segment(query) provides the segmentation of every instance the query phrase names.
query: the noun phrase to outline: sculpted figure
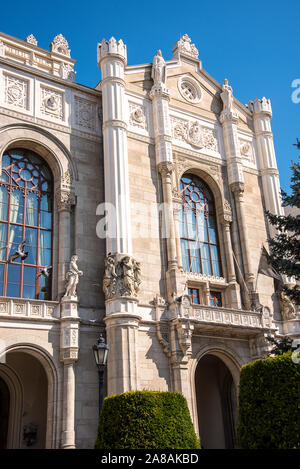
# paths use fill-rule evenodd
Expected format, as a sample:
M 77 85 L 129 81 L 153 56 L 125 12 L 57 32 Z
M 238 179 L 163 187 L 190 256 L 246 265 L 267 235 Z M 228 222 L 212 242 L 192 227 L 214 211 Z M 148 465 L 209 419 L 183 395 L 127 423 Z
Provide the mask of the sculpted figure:
M 138 293 L 139 289 L 139 286 L 141 282 L 141 267 L 140 262 L 138 262 L 134 260 L 133 262 L 134 278 L 134 285 L 135 293 Z
M 79 281 L 79 276 L 83 276 L 83 272 L 78 269 L 77 263 L 78 257 L 77 255 L 73 255 L 70 262 L 69 270 L 66 275 L 66 291 L 64 296 L 71 296 L 76 297 L 77 295 L 76 288 Z
M 220 96 L 221 96 L 223 103 L 223 112 L 233 112 L 233 96 L 232 87 L 228 85 L 228 80 L 226 79 L 225 78 L 223 84 L 222 88 L 223 90 Z
M 152 72 L 151 76 L 154 82 L 154 86 L 158 86 L 165 85 L 166 79 L 166 69 L 165 62 L 163 58 L 160 50 L 158 50 L 156 55 L 153 60 Z
M 110 298 L 112 295 L 114 291 L 114 287 L 116 282 L 117 276 L 115 268 L 115 260 L 112 256 L 108 256 L 105 260 L 105 270 L 103 280 L 103 289 L 106 298 Z
M 287 320 L 294 319 L 296 318 L 295 309 L 294 305 L 290 299 L 287 295 L 286 296 L 282 290 L 279 295 L 280 306 L 281 310 L 282 318 L 284 321 Z
M 123 258 L 122 263 L 122 268 L 124 287 L 130 295 L 134 293 L 135 289 L 134 280 L 135 282 L 134 274 L 133 265 L 129 256 L 127 256 Z

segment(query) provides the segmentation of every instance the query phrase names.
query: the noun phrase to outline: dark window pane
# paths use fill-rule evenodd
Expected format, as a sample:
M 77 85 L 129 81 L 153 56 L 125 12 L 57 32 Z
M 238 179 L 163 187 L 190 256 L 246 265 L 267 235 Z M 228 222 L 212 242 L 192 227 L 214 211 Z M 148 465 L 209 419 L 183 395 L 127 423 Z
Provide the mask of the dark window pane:
M 18 244 L 22 242 L 23 240 L 23 227 L 18 225 L 14 225 L 12 224 L 10 225 L 9 242 L 11 243 Z
M 20 297 L 20 285 L 18 284 L 7 284 L 7 289 L 6 296 L 11 297 Z
M 26 216 L 25 223 L 26 225 L 37 226 L 38 224 L 38 212 L 37 210 L 29 209 L 29 207 L 26 211 Z
M 33 228 L 25 228 L 25 234 L 26 242 L 26 246 L 28 245 L 33 246 L 37 246 L 37 229 Z
M 23 206 L 13 205 L 11 205 L 10 208 L 10 222 L 15 223 L 23 223 Z
M 4 186 L 0 186 L 0 202 L 3 203 L 8 203 L 8 191 L 6 187 Z
M 37 210 L 38 208 L 38 198 L 36 194 L 31 192 L 30 191 L 27 195 L 26 200 L 26 207 L 30 209 L 34 209 Z
M 40 225 L 41 227 L 51 229 L 52 225 L 52 213 L 47 212 L 45 211 L 41 211 L 40 214 Z
M 40 249 L 40 256 L 39 265 L 44 266 L 52 265 L 51 264 L 51 250 L 49 249 Z
M 8 213 L 8 205 L 3 203 L 0 203 L 0 220 L 2 220 L 7 221 Z
M 4 278 L 4 264 L 0 264 L 0 282 L 3 282 Z
M 212 262 L 213 266 L 213 275 L 217 276 L 221 276 L 220 265 L 218 261 L 214 261 Z
M 36 252 L 37 250 L 36 246 L 29 246 L 25 245 L 25 250 L 28 254 L 28 255 L 25 260 L 26 264 L 32 264 L 36 265 L 37 263 L 37 256 Z
M 35 285 L 36 275 L 36 268 L 32 267 L 24 266 L 23 283 L 27 285 Z
M 47 278 L 47 279 L 44 277 L 40 277 L 39 294 L 39 299 L 48 300 L 50 299 L 51 277 Z
M 0 296 L 3 296 L 3 284 L 4 283 L 0 282 Z
M 7 279 L 8 283 L 20 283 L 21 266 L 19 265 L 8 264 L 8 275 Z
M 30 286 L 24 285 L 23 288 L 23 298 L 34 299 L 35 299 L 35 288 L 34 286 Z
M 50 212 L 52 209 L 52 200 L 49 194 L 43 194 L 41 197 L 41 210 Z
M 5 167 L 9 166 L 10 162 L 10 159 L 8 155 L 3 155 L 2 160 L 2 168 L 7 168 Z
M 51 232 L 49 231 L 40 230 L 40 248 L 43 249 L 51 249 L 51 245 L 52 241 Z

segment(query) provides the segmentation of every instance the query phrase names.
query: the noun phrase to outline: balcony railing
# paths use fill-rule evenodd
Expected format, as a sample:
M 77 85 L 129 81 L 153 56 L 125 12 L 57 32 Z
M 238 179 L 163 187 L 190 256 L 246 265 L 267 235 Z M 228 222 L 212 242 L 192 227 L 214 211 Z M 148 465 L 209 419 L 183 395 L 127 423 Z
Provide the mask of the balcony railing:
M 250 311 L 241 311 L 218 307 L 211 307 L 203 305 L 199 306 L 194 305 L 192 308 L 193 319 L 197 320 L 201 322 L 209 323 L 213 323 L 222 325 L 235 326 L 247 328 L 269 328 L 273 327 L 271 319 L 264 318 L 262 314 L 263 313 L 259 313 Z
M 18 317 L 36 319 L 58 319 L 60 316 L 59 302 L 39 300 L 25 299 L 14 298 L 6 297 L 0 297 L 0 317 L 14 317 L 14 318 Z

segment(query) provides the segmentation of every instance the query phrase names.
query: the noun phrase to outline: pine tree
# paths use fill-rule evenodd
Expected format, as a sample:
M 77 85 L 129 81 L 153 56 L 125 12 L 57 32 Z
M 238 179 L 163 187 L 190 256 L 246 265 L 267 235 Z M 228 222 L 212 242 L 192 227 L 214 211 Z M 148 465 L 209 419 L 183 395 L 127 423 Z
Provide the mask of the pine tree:
M 269 262 L 276 271 L 289 277 L 295 277 L 296 281 L 300 281 L 300 214 L 292 215 L 280 216 L 272 214 L 268 211 L 265 211 L 269 221 L 278 231 L 275 237 L 269 241 L 270 251 L 270 257 Z M 300 209 L 300 167 L 299 163 L 292 162 L 291 168 L 292 172 L 291 183 L 291 193 L 289 196 L 285 191 L 281 190 L 281 194 L 284 207 L 292 206 Z M 300 304 L 300 288 L 297 284 L 291 289 L 285 286 L 283 289 L 285 293 L 292 301 L 298 305 Z M 297 138 L 297 148 L 300 149 L 300 142 Z

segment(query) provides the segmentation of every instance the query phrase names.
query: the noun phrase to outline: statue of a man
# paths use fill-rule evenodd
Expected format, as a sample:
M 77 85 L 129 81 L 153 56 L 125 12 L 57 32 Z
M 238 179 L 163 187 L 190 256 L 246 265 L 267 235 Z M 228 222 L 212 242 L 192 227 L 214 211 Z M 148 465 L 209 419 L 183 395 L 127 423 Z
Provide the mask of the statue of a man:
M 77 295 L 76 288 L 79 281 L 79 276 L 83 276 L 83 272 L 78 269 L 77 263 L 78 257 L 77 255 L 73 255 L 70 262 L 69 269 L 69 270 L 66 275 L 66 291 L 64 296 L 69 296 L 76 297 Z
M 228 85 L 228 80 L 226 79 L 224 79 L 222 90 L 223 90 L 220 96 L 221 96 L 223 103 L 223 112 L 233 112 L 233 94 L 232 87 Z
M 151 76 L 154 82 L 154 86 L 160 86 L 165 85 L 166 81 L 166 66 L 160 50 L 158 50 L 153 60 L 152 72 Z

